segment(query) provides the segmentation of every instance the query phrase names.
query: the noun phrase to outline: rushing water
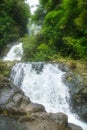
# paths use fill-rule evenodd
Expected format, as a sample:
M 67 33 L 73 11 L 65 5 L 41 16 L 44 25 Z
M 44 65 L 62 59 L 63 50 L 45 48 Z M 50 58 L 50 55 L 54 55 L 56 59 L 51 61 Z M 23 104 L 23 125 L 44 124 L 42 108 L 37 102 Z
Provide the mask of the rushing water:
M 62 77 L 63 77 L 65 72 L 61 71 L 58 67 L 58 64 L 43 63 L 39 62 L 37 63 L 31 62 L 33 63 L 17 63 L 12 69 L 11 74 L 11 78 L 14 82 L 14 84 L 20 87 L 29 98 L 30 96 L 31 101 L 36 102 L 34 103 L 39 103 L 44 105 L 47 111 L 48 112 L 52 112 L 54 113 L 59 112 L 63 112 L 67 114 L 69 119 L 69 122 L 73 123 L 82 127 L 84 129 L 82 130 L 87 130 L 87 124 L 79 120 L 78 116 L 70 111 L 69 102 L 70 98 L 68 88 L 62 81 Z M 8 60 L 10 61 L 17 60 L 21 60 L 22 54 L 23 56 L 22 43 L 21 43 L 17 45 L 14 45 L 8 53 L 7 56 L 2 60 L 6 61 Z M 32 11 L 31 9 L 32 14 L 34 11 L 34 7 L 31 7 Z M 27 0 L 27 3 L 31 1 L 29 0 Z M 32 0 L 31 0 L 32 2 L 34 1 Z M 36 10 L 36 7 L 35 8 Z
M 87 124 L 79 120 L 78 116 L 70 111 L 69 102 L 70 98 L 68 90 L 68 88 L 62 81 L 62 77 L 64 76 L 65 72 L 61 71 L 58 66 L 58 64 L 44 63 L 40 62 L 20 63 L 22 62 L 18 63 L 12 68 L 11 74 L 11 78 L 14 82 L 14 84 L 21 88 L 28 97 L 30 97 L 31 101 L 36 102 L 34 103 L 39 103 L 44 105 L 47 111 L 48 112 L 52 112 L 54 113 L 59 112 L 63 112 L 67 114 L 69 119 L 69 122 L 76 124 L 82 127 L 84 129 L 82 130 L 87 130 Z M 14 46 L 13 46 L 9 52 L 8 53 L 6 57 L 4 57 L 4 60 L 8 60 L 12 61 L 16 59 L 16 60 L 20 60 L 23 53 L 22 48 L 22 43 L 19 44 Z M 18 55 L 18 52 L 21 52 L 21 56 Z M 14 51 L 15 49 L 19 51 Z
M 36 10 L 38 5 L 39 5 L 39 0 L 25 0 L 26 3 L 29 4 L 31 13 L 34 14 L 35 10 Z
M 8 61 L 21 60 L 21 58 L 23 54 L 22 43 L 19 43 L 19 44 L 12 46 L 12 47 L 5 57 L 4 56 L 3 61 Z
M 39 103 L 44 105 L 47 111 L 48 112 L 52 112 L 54 113 L 59 112 L 63 112 L 67 114 L 69 118 L 69 122 L 80 125 L 83 129 L 83 130 L 87 130 L 87 125 L 83 122 L 79 120 L 77 115 L 70 112 L 70 109 L 68 101 L 70 100 L 69 92 L 68 91 L 68 87 L 64 85 L 64 83 L 62 81 L 62 77 L 63 77 L 65 72 L 61 71 L 58 67 L 58 64 L 43 63 L 39 62 L 38 63 L 32 62 L 30 63 L 19 63 L 15 65 L 12 69 L 11 76 L 11 78 L 17 86 L 21 87 L 21 88 L 28 97 L 30 97 L 31 101 L 36 102 L 34 103 Z

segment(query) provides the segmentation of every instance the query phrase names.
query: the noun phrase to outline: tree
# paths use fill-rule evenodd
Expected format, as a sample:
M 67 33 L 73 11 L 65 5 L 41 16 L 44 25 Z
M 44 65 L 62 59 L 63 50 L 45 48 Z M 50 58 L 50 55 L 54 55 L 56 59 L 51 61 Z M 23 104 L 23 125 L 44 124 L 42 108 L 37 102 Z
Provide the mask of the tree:
M 74 58 L 77 58 L 86 57 L 87 55 L 86 51 L 87 47 L 87 12 L 87 4 L 86 0 L 71 0 L 73 1 L 67 0 L 58 1 L 54 0 L 48 0 L 46 1 L 40 0 L 43 5 L 44 9 L 47 11 L 45 16 L 44 19 L 42 30 L 42 32 L 45 38 L 45 44 L 46 42 L 49 46 L 56 47 L 56 51 L 57 50 L 61 52 L 63 56 L 67 56 L 69 55 Z
M 28 19 L 30 15 L 29 9 L 28 5 L 23 1 L 25 0 L 1 0 L 0 3 L 0 51 L 2 47 L 10 41 L 15 40 L 17 40 L 19 37 L 24 35 L 27 31 L 27 25 Z
M 37 57 L 41 57 L 43 55 L 45 56 L 45 60 L 47 58 L 49 54 L 55 55 L 59 53 L 63 56 L 68 56 L 76 59 L 81 58 L 86 58 L 87 56 L 87 17 L 87 1 L 85 0 L 39 0 L 40 2 L 40 4 L 37 9 L 33 17 L 32 18 L 33 22 L 35 22 L 35 24 L 42 26 L 40 33 L 39 31 L 39 36 L 43 37 L 41 41 L 41 43 L 38 39 L 37 43 L 39 42 L 40 44 L 35 48 L 37 48 L 36 51 Z M 44 48 L 49 52 L 53 52 L 51 53 L 45 53 Z M 51 49 L 50 50 L 50 51 L 47 50 Z M 40 55 L 39 53 L 40 51 Z

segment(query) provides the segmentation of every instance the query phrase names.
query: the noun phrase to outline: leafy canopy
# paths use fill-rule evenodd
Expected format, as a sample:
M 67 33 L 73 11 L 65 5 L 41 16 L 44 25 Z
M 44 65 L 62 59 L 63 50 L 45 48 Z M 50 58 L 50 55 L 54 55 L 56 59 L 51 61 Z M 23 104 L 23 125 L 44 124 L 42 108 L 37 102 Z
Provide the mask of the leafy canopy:
M 1 0 L 0 3 L 0 49 L 1 51 L 2 47 L 10 41 L 12 41 L 18 39 L 19 37 L 24 35 L 27 31 L 27 24 L 29 16 L 30 16 L 29 7 L 24 1 L 25 0 Z

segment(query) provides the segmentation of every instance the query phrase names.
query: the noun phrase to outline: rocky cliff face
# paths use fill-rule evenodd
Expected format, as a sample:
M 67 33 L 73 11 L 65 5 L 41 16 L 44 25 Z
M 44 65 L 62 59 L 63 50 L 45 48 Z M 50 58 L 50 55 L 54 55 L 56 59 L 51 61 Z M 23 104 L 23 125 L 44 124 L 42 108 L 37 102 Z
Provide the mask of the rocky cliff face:
M 0 130 L 10 130 L 8 129 L 15 130 L 83 130 L 80 127 L 73 124 L 69 124 L 68 121 L 68 116 L 66 114 L 62 113 L 57 113 L 55 114 L 51 113 L 47 113 L 45 110 L 44 106 L 40 105 L 41 104 L 32 103 L 29 98 L 25 96 L 23 92 L 18 88 L 15 86 L 14 86 L 12 82 L 6 78 L 0 78 Z
M 77 114 L 78 112 L 79 117 L 83 120 L 87 122 L 87 87 L 84 83 L 80 75 L 75 73 L 69 72 L 67 72 L 63 78 L 64 83 L 68 86 L 66 87 L 69 87 L 69 90 L 71 98 L 70 104 L 72 111 L 76 112 Z
M 73 111 L 73 112 L 78 114 L 81 119 L 82 120 L 86 122 L 87 122 L 87 62 L 75 61 L 76 62 L 71 61 L 70 63 L 70 61 L 66 63 L 59 64 L 59 67 L 61 70 L 66 72 L 63 78 L 63 82 L 65 83 L 68 88 L 69 86 L 69 91 L 71 98 L 70 102 L 69 102 L 71 107 L 71 111 Z

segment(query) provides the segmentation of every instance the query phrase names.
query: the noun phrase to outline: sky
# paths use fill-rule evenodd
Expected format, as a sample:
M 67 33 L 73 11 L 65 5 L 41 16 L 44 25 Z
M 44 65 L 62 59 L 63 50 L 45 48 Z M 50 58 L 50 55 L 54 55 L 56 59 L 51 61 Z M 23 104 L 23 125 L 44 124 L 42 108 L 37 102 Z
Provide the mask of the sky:
M 37 7 L 35 6 L 39 4 L 39 0 L 26 0 L 26 2 L 30 5 L 31 9 L 31 13 L 35 13 L 33 12 L 35 11 Z

